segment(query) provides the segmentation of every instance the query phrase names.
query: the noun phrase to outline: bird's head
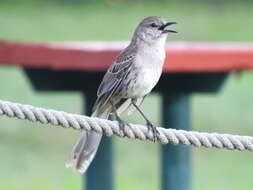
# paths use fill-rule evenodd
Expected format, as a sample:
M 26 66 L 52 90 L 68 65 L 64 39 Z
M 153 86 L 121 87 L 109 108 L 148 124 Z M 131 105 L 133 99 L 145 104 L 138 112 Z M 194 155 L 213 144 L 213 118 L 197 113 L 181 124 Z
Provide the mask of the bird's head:
M 151 43 L 161 39 L 161 40 L 163 39 L 165 41 L 168 34 L 169 33 L 177 33 L 176 31 L 168 29 L 167 27 L 171 25 L 176 24 L 176 22 L 170 22 L 164 21 L 166 20 L 161 17 L 155 16 L 151 16 L 153 17 L 148 17 L 142 20 L 136 29 L 135 32 L 134 36 L 137 38 L 141 38 L 140 39 Z

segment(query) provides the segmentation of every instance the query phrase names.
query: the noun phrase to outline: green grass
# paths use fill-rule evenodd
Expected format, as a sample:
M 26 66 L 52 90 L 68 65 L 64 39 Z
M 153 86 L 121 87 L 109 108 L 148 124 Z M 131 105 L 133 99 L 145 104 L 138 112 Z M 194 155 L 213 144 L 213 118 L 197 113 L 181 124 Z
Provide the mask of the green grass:
M 180 33 L 169 38 L 172 40 L 207 41 L 252 41 L 252 12 L 253 4 L 228 4 L 210 5 L 198 3 L 185 4 L 172 2 L 163 4 L 147 3 L 141 2 L 137 4 L 113 3 L 108 4 L 66 5 L 58 6 L 54 4 L 45 3 L 19 4 L 14 6 L 9 4 L 0 4 L 0 20 L 1 26 L 0 39 L 20 41 L 35 41 L 39 42 L 50 41 L 115 40 L 129 40 L 133 29 L 140 19 L 149 15 L 160 15 L 180 23 L 175 27 Z M 6 189 L 17 190 L 28 189 L 46 190 L 53 189 L 58 190 L 81 189 L 81 177 L 65 168 L 64 164 L 73 143 L 77 135 L 75 131 L 58 128 L 43 127 L 42 125 L 0 117 L 1 130 L 0 137 L 0 189 Z M 252 83 L 253 77 L 251 73 L 244 73 L 238 81 L 236 76 L 231 76 L 226 83 L 221 93 L 217 95 L 201 94 L 194 95 L 192 99 L 192 123 L 195 130 L 211 132 L 215 131 L 228 133 L 253 135 L 252 125 L 253 121 L 253 105 L 252 101 L 253 93 Z M 251 174 L 253 167 L 251 163 L 252 155 L 248 153 L 234 152 L 221 150 L 193 149 L 193 190 L 211 190 L 215 189 L 230 190 L 252 190 Z M 115 149 L 116 188 L 123 190 L 132 189 L 147 190 L 153 190 L 159 188 L 159 145 L 147 142 L 131 141 L 123 139 L 115 138 Z M 1 67 L 0 72 L 0 99 L 57 109 L 75 113 L 81 113 L 83 96 L 79 93 L 37 93 L 32 90 L 30 83 L 19 68 L 11 68 Z M 160 106 L 159 95 L 151 95 L 145 102 L 143 108 L 155 123 L 160 123 Z M 138 116 L 125 117 L 132 122 L 142 122 Z
M 21 4 L 14 6 L 7 4 L 0 5 L 0 17 L 1 29 L 0 38 L 16 40 L 43 41 L 90 40 L 128 40 L 135 26 L 142 18 L 152 15 L 159 15 L 171 20 L 176 20 L 178 24 L 175 28 L 179 31 L 179 35 L 174 35 L 170 38 L 174 40 L 213 41 L 248 41 L 253 40 L 251 19 L 253 15 L 252 11 L 253 5 L 251 4 L 212 4 L 209 6 L 202 3 L 175 3 L 178 1 L 171 1 L 167 3 L 148 3 L 143 1 L 140 3 L 129 3 L 93 4 L 56 6 L 56 4 L 34 3 L 28 6 Z

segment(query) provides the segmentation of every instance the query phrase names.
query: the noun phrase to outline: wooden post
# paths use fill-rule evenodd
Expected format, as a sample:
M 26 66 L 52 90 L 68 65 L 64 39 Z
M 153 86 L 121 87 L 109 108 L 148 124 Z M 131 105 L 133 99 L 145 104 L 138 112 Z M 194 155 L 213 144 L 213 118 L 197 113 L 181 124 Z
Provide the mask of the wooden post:
M 100 146 L 96 155 L 93 161 L 87 171 L 85 187 L 82 188 L 85 190 L 113 190 L 113 174 L 112 153 L 112 145 L 111 138 L 106 137 L 104 136 L 101 141 Z M 95 91 L 93 92 L 85 93 L 85 105 L 86 115 L 90 115 L 91 113 L 92 107 L 96 99 L 96 93 Z
M 167 145 L 163 145 L 161 149 L 161 170 L 162 190 L 191 190 L 191 157 L 190 148 L 180 145 L 181 146 Z M 173 95 L 163 94 L 163 122 L 162 126 L 165 126 L 171 128 L 189 130 L 190 128 L 190 108 L 189 95 L 183 94 L 175 94 Z

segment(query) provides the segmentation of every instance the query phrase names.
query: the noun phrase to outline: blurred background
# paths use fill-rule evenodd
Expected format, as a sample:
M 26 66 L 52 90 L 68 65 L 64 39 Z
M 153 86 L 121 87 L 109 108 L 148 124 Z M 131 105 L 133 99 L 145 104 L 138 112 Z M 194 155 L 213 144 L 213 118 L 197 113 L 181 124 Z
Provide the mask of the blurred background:
M 147 16 L 158 15 L 179 23 L 176 28 L 179 33 L 170 37 L 169 41 L 219 41 L 252 42 L 253 38 L 253 2 L 244 0 L 239 1 L 227 0 L 141 0 L 137 1 L 131 0 L 0 0 L 0 40 L 43 42 L 64 41 L 116 41 L 129 40 L 135 27 L 140 20 Z M 70 129 L 52 128 L 43 127 L 42 125 L 0 117 L 0 189 L 21 190 L 25 189 L 52 190 L 81 189 L 81 175 L 72 172 L 64 167 L 65 161 L 77 136 L 77 132 Z M 192 125 L 194 130 L 213 132 L 218 132 L 253 135 L 253 90 L 252 86 L 253 76 L 249 71 L 239 74 L 231 74 L 223 89 L 218 95 L 202 94 L 193 94 L 192 99 Z M 253 190 L 252 175 L 252 153 L 210 149 L 192 149 L 193 153 L 193 190 L 249 190 Z M 159 144 L 114 138 L 116 179 L 116 189 L 127 190 L 127 189 L 154 190 L 160 186 L 159 175 Z M 83 111 L 83 97 L 81 93 L 37 93 L 33 91 L 29 82 L 20 68 L 12 67 L 0 67 L 0 99 L 78 113 Z M 160 103 L 159 94 L 153 94 L 147 98 L 142 107 L 154 123 L 160 123 Z M 131 122 L 143 123 L 139 116 L 123 117 Z

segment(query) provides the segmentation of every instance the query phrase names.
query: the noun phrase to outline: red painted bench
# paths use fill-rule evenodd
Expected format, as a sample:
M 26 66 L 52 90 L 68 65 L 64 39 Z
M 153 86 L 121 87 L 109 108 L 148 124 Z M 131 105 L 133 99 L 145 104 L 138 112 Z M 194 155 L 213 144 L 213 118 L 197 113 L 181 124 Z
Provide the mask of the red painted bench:
M 41 68 L 48 68 L 56 70 L 74 70 L 97 71 L 102 71 L 108 68 L 115 57 L 128 44 L 121 42 L 93 42 L 89 43 L 85 42 L 71 43 L 47 43 L 43 44 L 29 43 L 13 43 L 2 41 L 0 41 L 0 64 L 16 65 L 23 66 Z M 249 69 L 253 69 L 253 44 L 241 43 L 196 43 L 178 42 L 176 43 L 172 43 L 167 46 L 167 59 L 164 68 L 164 72 L 222 72 Z

